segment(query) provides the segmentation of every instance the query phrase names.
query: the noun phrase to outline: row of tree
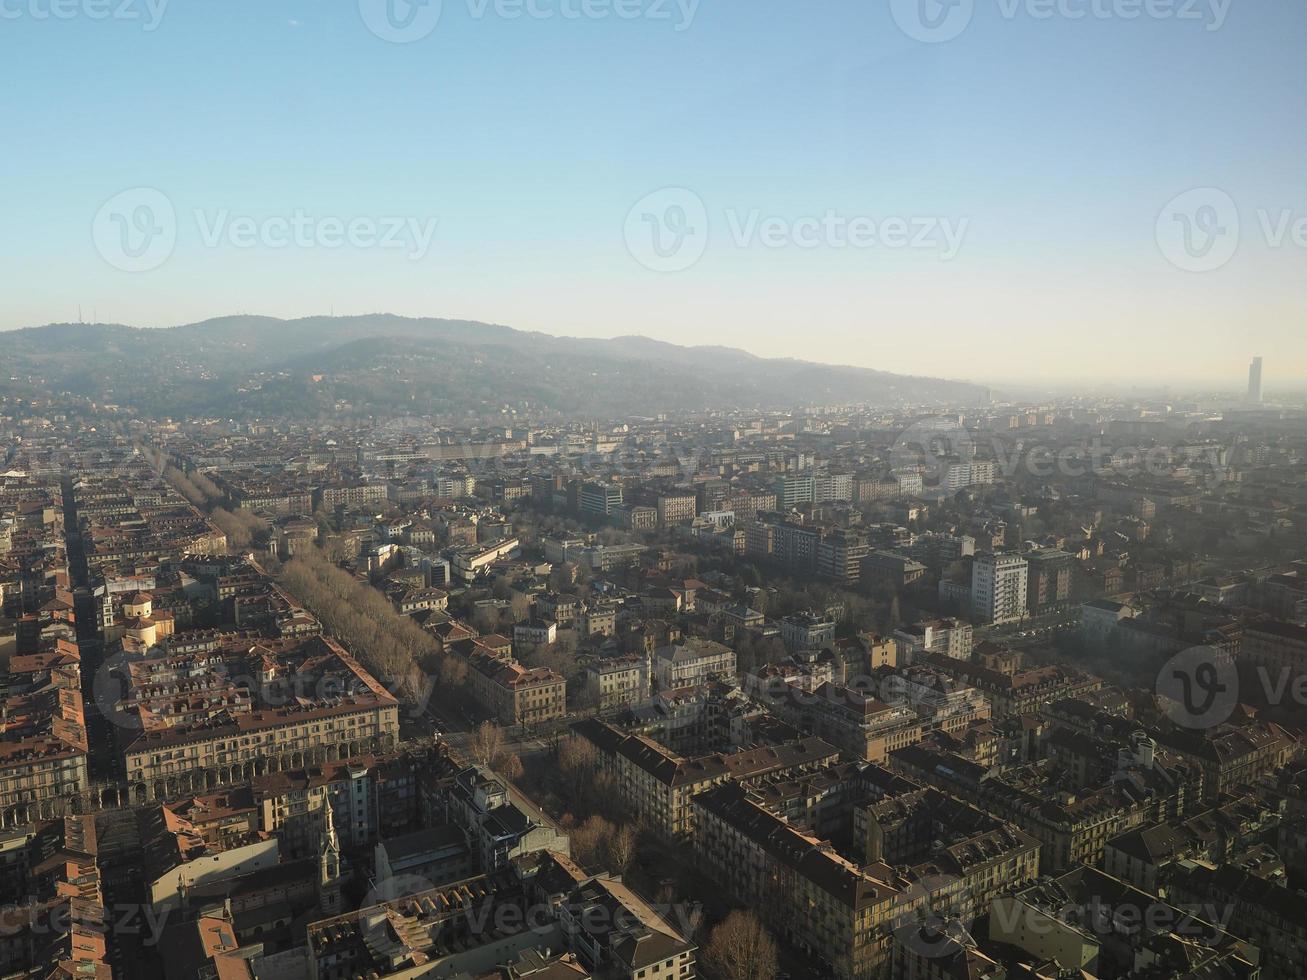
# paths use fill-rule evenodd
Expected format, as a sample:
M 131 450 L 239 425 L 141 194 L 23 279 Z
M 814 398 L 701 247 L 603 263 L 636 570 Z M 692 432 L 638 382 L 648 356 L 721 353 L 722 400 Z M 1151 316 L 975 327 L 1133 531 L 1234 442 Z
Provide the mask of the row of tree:
M 251 511 L 241 509 L 229 510 L 221 504 L 226 503 L 226 497 L 213 481 L 202 473 L 195 473 L 189 476 L 175 467 L 165 466 L 162 471 L 163 477 L 196 508 L 207 513 L 210 519 L 226 535 L 229 551 L 240 551 L 265 540 L 270 532 L 270 527 L 267 521 Z
M 390 689 L 410 699 L 430 694 L 429 682 L 423 668 L 433 666 L 440 653 L 436 640 L 407 617 L 399 614 L 385 597 L 370 585 L 327 561 L 316 549 L 309 549 L 281 566 L 277 577 L 285 588 L 302 601 L 320 620 L 328 632 L 343 641 L 368 669 Z

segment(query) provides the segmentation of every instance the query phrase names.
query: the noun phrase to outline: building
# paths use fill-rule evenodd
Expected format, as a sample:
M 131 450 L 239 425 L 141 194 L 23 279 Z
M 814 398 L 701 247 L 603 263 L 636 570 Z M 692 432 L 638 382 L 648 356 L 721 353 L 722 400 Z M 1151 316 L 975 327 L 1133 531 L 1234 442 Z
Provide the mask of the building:
M 1021 555 L 986 553 L 975 557 L 972 564 L 971 604 L 973 613 L 985 621 L 997 624 L 1018 621 L 1026 617 L 1028 589 L 1028 563 Z
M 594 571 L 605 572 L 637 566 L 640 562 L 647 550 L 645 546 L 637 543 L 607 545 L 599 544 L 586 548 L 582 553 L 582 558 Z
M 659 689 L 666 690 L 698 685 L 716 678 L 734 679 L 736 672 L 736 653 L 724 644 L 698 638 L 689 638 L 682 642 L 659 647 L 654 651 L 653 670 Z
M 695 948 L 674 925 L 617 878 L 607 875 L 589 876 L 564 855 L 538 850 L 497 871 L 368 905 L 356 911 L 310 923 L 303 957 L 283 968 L 315 980 L 352 980 L 357 977 L 402 980 L 423 976 L 462 978 L 520 978 L 524 980 L 587 980 L 592 976 L 612 977 L 616 980 L 695 980 Z M 271 963 L 255 959 L 251 975 L 276 975 Z
M 566 680 L 548 667 L 526 668 L 507 655 L 492 652 L 474 641 L 467 648 L 455 643 L 453 649 L 465 656 L 468 663 L 472 694 L 481 707 L 501 723 L 507 725 L 535 725 L 562 718 L 566 715 Z
M 598 749 L 601 770 L 614 777 L 620 800 L 637 821 L 669 839 L 684 837 L 693 831 L 694 810 L 691 805 L 694 796 L 712 786 L 732 780 L 744 782 L 818 770 L 838 761 L 838 749 L 824 740 L 813 737 L 731 753 L 717 752 L 691 758 L 680 756 L 648 736 L 627 733 L 596 719 L 588 719 L 572 724 L 572 731 Z
M 570 842 L 566 834 L 536 806 L 530 804 L 504 781 L 486 768 L 474 766 L 460 769 L 439 795 L 446 820 L 463 831 L 469 844 L 475 865 L 483 872 L 492 872 L 506 867 L 515 859 L 542 849 L 564 854 L 570 854 Z
M 810 612 L 805 612 L 783 617 L 779 623 L 781 638 L 789 652 L 814 650 L 832 646 L 835 640 L 836 622 L 826 617 Z
M 476 872 L 474 857 L 464 831 L 460 827 L 449 825 L 441 827 L 422 829 L 378 842 L 374 849 L 375 878 L 379 892 L 386 892 L 386 884 L 418 878 L 435 885 L 460 880 Z M 385 897 L 399 897 L 387 893 Z
M 852 501 L 854 494 L 854 479 L 852 473 L 819 473 L 812 476 L 813 486 L 812 502 L 819 503 L 837 501 Z
M 676 493 L 659 495 L 656 502 L 657 525 L 661 527 L 667 527 L 671 525 L 692 520 L 697 514 L 697 499 L 694 493 Z
M 896 932 L 929 917 L 928 912 L 976 917 L 1004 889 L 1035 879 L 1039 846 L 1026 835 L 961 801 L 921 787 L 875 766 L 808 775 L 785 784 L 752 787 L 726 782 L 695 797 L 694 845 L 699 867 L 739 903 L 751 909 L 770 930 L 804 955 L 812 975 L 858 980 L 891 975 Z M 830 843 L 831 836 L 854 842 L 847 855 Z M 929 972 L 922 977 L 978 976 Z
M 1260 405 L 1263 399 L 1262 392 L 1262 379 L 1263 359 L 1260 355 L 1252 359 L 1249 369 L 1246 401 L 1251 405 Z
M 1275 621 L 1263 621 L 1246 624 L 1240 639 L 1238 661 L 1267 670 L 1271 676 L 1283 676 L 1291 682 L 1296 678 L 1307 674 L 1307 626 L 1294 623 Z
M 953 493 L 970 486 L 992 484 L 995 476 L 995 465 L 992 460 L 950 460 L 945 464 L 941 477 L 941 484 L 948 492 Z
M 883 764 L 892 752 L 919 743 L 929 729 L 917 713 L 905 704 L 888 704 L 863 691 L 833 683 L 823 683 L 810 693 L 794 688 L 773 702 L 775 712 L 802 730 L 809 731 L 838 747 L 846 758 Z
M 399 738 L 398 700 L 332 638 L 317 636 L 264 641 L 252 646 L 238 637 L 222 640 L 204 651 L 125 661 L 113 671 L 124 687 L 125 696 L 111 708 L 122 719 L 115 729 L 133 802 L 167 799 L 285 769 L 390 750 Z M 189 698 L 177 698 L 179 684 L 193 695 Z M 242 677 L 252 680 L 248 689 L 234 683 Z
M 553 644 L 557 639 L 558 623 L 552 620 L 532 619 L 515 624 L 513 630 L 513 645 L 520 651 Z
M 646 702 L 652 694 L 652 672 L 649 657 L 637 653 L 588 662 L 583 669 L 588 701 L 602 711 Z
M 1036 883 L 1011 896 L 995 898 L 989 918 L 989 940 L 1022 950 L 1037 961 L 1055 963 L 1057 968 L 1102 977 L 1153 976 L 1173 978 L 1202 976 L 1257 977 L 1258 950 L 1226 933 L 1222 927 L 1204 919 L 1202 913 L 1213 908 L 1211 892 L 1197 895 L 1192 903 L 1179 908 L 1094 868 L 1082 867 Z M 1182 962 L 1180 969 L 1167 964 Z
M 488 544 L 470 544 L 459 547 L 453 551 L 451 566 L 452 573 L 464 581 L 473 581 L 486 572 L 492 564 L 517 552 L 521 544 L 517 537 L 511 536 Z
M 578 494 L 578 510 L 584 516 L 594 518 L 606 518 L 623 504 L 623 491 L 620 485 L 610 483 L 586 482 L 581 487 Z
M 786 474 L 777 478 L 774 485 L 774 490 L 778 508 L 784 511 L 793 509 L 802 503 L 810 503 L 814 501 L 814 477 L 810 474 Z
M 1064 605 L 1070 600 L 1072 569 L 1075 560 L 1070 554 L 1053 549 L 1043 549 L 1029 552 L 1024 556 L 1028 564 L 1027 581 L 1027 609 L 1031 615 L 1038 615 L 1050 609 Z
M 834 581 L 856 584 L 862 573 L 862 561 L 871 551 L 865 532 L 844 528 L 835 528 L 821 538 L 817 545 L 816 560 L 816 571 L 819 576 Z
M 929 654 L 936 653 L 958 660 L 970 660 L 973 644 L 973 631 L 970 624 L 952 617 L 920 622 L 896 629 L 893 636 L 900 646 L 899 664 L 907 666 Z
M 861 561 L 861 576 L 864 583 L 870 586 L 885 585 L 897 591 L 911 587 L 921 581 L 927 572 L 926 567 L 918 561 L 908 556 L 889 551 L 878 550 L 866 555 Z
M 0 726 L 0 827 L 8 828 L 59 815 L 89 788 L 88 745 L 81 689 L 80 658 L 77 645 L 62 638 L 36 652 L 10 655 L 1 702 L 3 722 Z
M 333 512 L 337 507 L 345 506 L 373 505 L 387 501 L 389 489 L 387 483 L 357 483 L 353 484 L 322 485 L 313 491 L 313 509 L 323 508 Z

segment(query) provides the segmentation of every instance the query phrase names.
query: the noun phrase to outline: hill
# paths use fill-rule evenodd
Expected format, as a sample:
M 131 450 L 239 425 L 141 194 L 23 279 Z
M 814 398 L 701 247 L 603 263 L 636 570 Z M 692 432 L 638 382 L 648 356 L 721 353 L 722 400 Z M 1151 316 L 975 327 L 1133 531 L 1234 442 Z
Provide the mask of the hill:
M 377 315 L 350 317 L 316 317 L 288 320 L 256 316 L 225 317 L 171 328 L 147 329 L 105 324 L 54 324 L 3 333 L 6 357 L 0 392 L 65 394 L 120 405 L 143 415 L 162 417 L 352 414 L 487 414 L 507 408 L 560 415 L 636 414 L 713 409 L 781 409 L 805 405 L 859 402 L 887 406 L 918 403 L 973 403 L 985 399 L 986 389 L 972 384 L 786 359 L 768 359 L 724 347 L 685 347 L 636 336 L 599 339 L 558 337 L 479 322 Z

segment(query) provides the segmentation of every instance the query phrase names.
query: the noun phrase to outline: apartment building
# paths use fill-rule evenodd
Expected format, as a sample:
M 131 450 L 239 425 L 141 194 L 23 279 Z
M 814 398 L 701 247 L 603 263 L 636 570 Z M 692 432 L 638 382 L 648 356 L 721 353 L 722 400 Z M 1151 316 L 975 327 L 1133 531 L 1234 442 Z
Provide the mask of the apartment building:
M 1028 596 L 1028 563 L 1021 555 L 986 553 L 975 557 L 972 564 L 971 605 L 973 613 L 984 621 L 996 624 L 1018 621 L 1026 617 Z
M 1268 980 L 1297 974 L 1268 971 L 1275 958 L 1236 938 L 1215 922 L 1204 920 L 1207 910 L 1216 911 L 1210 891 L 1192 897 L 1192 904 L 1180 908 L 1092 867 L 1081 867 L 1033 884 L 1011 896 L 999 897 L 992 903 L 988 939 L 1023 951 L 1037 962 L 1051 962 L 1055 969 L 1095 976 L 1209 976 L 1250 977 L 1260 975 Z M 1169 966 L 1158 951 L 1168 948 L 1184 951 L 1183 966 Z
M 669 839 L 684 837 L 693 830 L 694 812 L 690 804 L 694 796 L 707 788 L 729 780 L 745 781 L 811 771 L 830 765 L 839 759 L 836 747 L 813 736 L 786 743 L 727 754 L 715 753 L 693 758 L 684 758 L 644 735 L 629 734 L 594 718 L 572 724 L 572 732 L 593 744 L 599 753 L 602 770 L 614 776 L 622 804 L 642 823 Z
M 623 503 L 623 491 L 620 485 L 611 483 L 587 482 L 580 487 L 578 494 L 578 510 L 584 516 L 595 518 L 606 518 Z
M 736 653 L 724 644 L 699 638 L 689 638 L 682 642 L 660 646 L 653 653 L 653 671 L 659 689 L 666 690 L 701 684 L 718 677 L 730 679 L 736 675 Z
M 844 583 L 857 583 L 861 577 L 863 559 L 872 551 L 865 532 L 858 529 L 834 528 L 818 541 L 815 561 L 817 574 L 823 578 Z
M 847 759 L 883 763 L 888 759 L 890 753 L 920 742 L 929 728 L 909 706 L 886 703 L 865 692 L 834 683 L 823 683 L 810 693 L 793 688 L 789 695 L 774 701 L 775 712 L 803 730 L 809 731 L 836 746 Z
M 1172 880 L 1168 894 L 1177 902 L 1212 910 L 1214 917 L 1222 920 L 1230 931 L 1253 944 L 1261 953 L 1261 976 L 1266 980 L 1291 980 L 1302 975 L 1302 963 L 1307 962 L 1307 907 L 1300 894 L 1286 883 L 1259 877 L 1250 870 L 1229 864 L 1214 866 L 1201 862 L 1186 862 L 1181 864 Z
M 583 667 L 588 700 L 603 712 L 623 706 L 639 704 L 648 700 L 652 693 L 652 672 L 650 660 L 647 656 L 636 654 L 591 661 Z
M 779 623 L 781 638 L 787 649 L 792 652 L 819 649 L 832 646 L 835 639 L 836 622 L 826 617 L 810 612 L 792 614 L 782 618 Z
M 520 541 L 515 535 L 486 544 L 467 545 L 456 549 L 453 553 L 451 567 L 453 574 L 464 581 L 473 581 L 493 564 L 503 558 L 511 556 L 520 548 Z
M 812 478 L 813 494 L 812 498 L 813 502 L 818 503 L 837 501 L 851 501 L 854 496 L 854 476 L 850 473 L 817 473 Z
M 814 501 L 814 477 L 810 474 L 789 474 L 778 477 L 775 482 L 774 489 L 778 508 L 785 511 L 791 510 L 801 503 L 810 503 Z
M 697 513 L 697 499 L 694 493 L 676 493 L 657 496 L 656 505 L 657 524 L 661 527 L 665 527 L 693 519 Z
M 973 643 L 973 630 L 970 624 L 955 618 L 944 618 L 924 621 L 897 628 L 892 636 L 900 645 L 900 664 L 909 665 L 930 654 L 936 653 L 958 660 L 970 660 Z
M 699 868 L 756 915 L 781 938 L 813 959 L 814 973 L 849 980 L 868 980 L 889 971 L 893 927 L 927 898 L 909 891 L 910 885 L 884 863 L 859 866 L 826 843 L 789 825 L 783 818 L 767 810 L 744 786 L 728 783 L 703 792 L 694 799 L 694 849 Z
M 1238 655 L 1238 660 L 1256 667 L 1264 668 L 1273 675 L 1283 671 L 1286 678 L 1294 678 L 1307 674 L 1307 625 L 1278 621 L 1261 621 L 1247 624 L 1243 630 Z
M 908 556 L 889 551 L 878 550 L 870 553 L 861 560 L 861 579 L 863 583 L 874 586 L 885 585 L 897 591 L 914 586 L 926 576 L 927 568 L 922 563 Z
M 35 820 L 57 817 L 89 788 L 88 747 L 81 688 L 80 658 L 76 644 L 60 638 L 49 648 L 32 653 L 12 655 L 8 661 L 2 705 L 3 726 L 0 730 L 0 828 L 16 827 Z
M 208 652 L 170 655 L 125 662 L 113 673 L 123 685 L 124 695 L 111 708 L 122 721 L 116 728 L 124 770 L 134 801 L 170 799 L 217 785 L 247 781 L 257 775 L 305 765 L 310 760 L 328 761 L 390 750 L 399 737 L 398 701 L 333 639 L 316 635 L 307 639 L 264 640 L 252 648 L 237 641 L 223 643 Z
M 1044 704 L 1066 698 L 1077 698 L 1094 692 L 1102 687 L 1102 681 L 1095 676 L 1067 667 L 1055 665 L 1026 669 L 1020 667 L 1019 654 L 999 651 L 987 655 L 994 666 L 957 659 L 940 654 L 927 654 L 922 663 L 980 691 L 990 703 L 995 720 L 1026 714 L 1038 714 Z
M 1064 605 L 1070 600 L 1072 572 L 1075 560 L 1071 554 L 1054 549 L 1042 549 L 1029 552 L 1024 556 L 1028 564 L 1027 583 L 1027 608 L 1032 615 L 1037 615 L 1052 608 Z
M 472 694 L 479 704 L 503 725 L 535 725 L 562 718 L 566 715 L 566 682 L 562 676 L 547 668 L 527 668 L 506 655 L 495 653 L 477 646 L 467 657 Z
M 315 488 L 313 492 L 313 509 L 323 508 L 330 511 L 340 506 L 352 506 L 376 504 L 386 501 L 389 495 L 389 487 L 387 483 L 372 483 L 330 484 Z

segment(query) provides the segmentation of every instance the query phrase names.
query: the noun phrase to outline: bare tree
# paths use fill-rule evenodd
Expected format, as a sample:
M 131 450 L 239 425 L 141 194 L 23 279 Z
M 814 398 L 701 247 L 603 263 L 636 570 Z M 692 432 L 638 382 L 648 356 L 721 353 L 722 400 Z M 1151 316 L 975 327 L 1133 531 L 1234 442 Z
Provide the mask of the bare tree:
M 439 677 L 441 684 L 451 689 L 461 689 L 467 682 L 469 669 L 466 662 L 453 654 L 446 654 L 440 659 L 439 670 Z
M 588 740 L 577 735 L 569 735 L 558 744 L 558 767 L 564 778 L 565 786 L 570 799 L 574 803 L 581 799 L 592 782 L 598 770 L 599 764 L 599 754 L 597 748 Z
M 510 782 L 518 782 L 524 774 L 525 770 L 520 756 L 515 753 L 509 753 L 502 756 L 497 766 L 498 773 Z
M 624 874 L 629 867 L 635 855 L 638 836 L 636 830 L 628 824 L 623 824 L 616 827 L 606 844 L 607 859 L 610 870 L 618 874 Z
M 608 852 L 608 844 L 615 831 L 614 826 L 602 817 L 595 814 L 569 832 L 572 856 L 585 869 L 596 869 L 601 865 Z
M 489 721 L 485 721 L 480 724 L 472 734 L 468 747 L 473 759 L 478 765 L 487 766 L 492 766 L 498 761 L 504 750 L 505 739 L 503 731 L 496 723 Z
M 703 952 L 703 960 L 717 980 L 776 980 L 779 968 L 778 950 L 775 941 L 754 914 L 748 911 L 734 910 L 724 920 L 713 928 Z

